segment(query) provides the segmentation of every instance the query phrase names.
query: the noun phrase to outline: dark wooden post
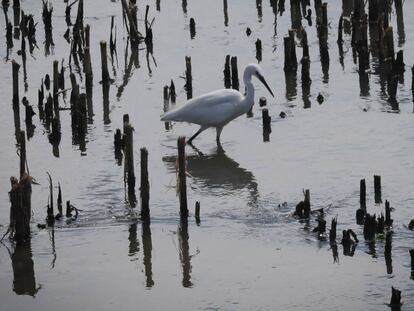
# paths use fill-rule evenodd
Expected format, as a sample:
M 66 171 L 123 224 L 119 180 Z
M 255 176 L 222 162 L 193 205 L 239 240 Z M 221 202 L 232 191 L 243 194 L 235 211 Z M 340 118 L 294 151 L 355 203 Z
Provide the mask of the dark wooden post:
M 196 224 L 199 225 L 200 225 L 200 202 L 198 201 L 196 201 L 195 206 L 195 216 Z
M 375 175 L 374 176 L 374 188 L 375 194 L 374 199 L 375 197 L 375 203 L 377 204 L 382 203 L 381 192 L 381 176 Z
M 26 148 L 25 133 L 24 131 L 20 131 L 19 143 L 20 145 L 20 179 L 22 179 L 26 173 Z
M 231 64 L 232 88 L 238 90 L 239 90 L 239 84 L 238 73 L 237 62 L 237 58 L 235 55 L 233 58 L 232 56 L 230 62 Z
M 187 99 L 191 99 L 193 95 L 192 96 L 193 91 L 192 86 L 192 70 L 191 57 L 186 56 L 185 58 L 186 66 L 186 83 Z
M 224 79 L 224 85 L 227 89 L 231 88 L 231 77 L 230 60 L 230 55 L 226 55 L 225 62 L 224 71 L 223 69 Z M 413 77 L 414 75 L 414 66 L 413 68 Z M 414 100 L 414 93 L 413 95 L 413 102 Z
M 100 44 L 101 55 L 102 71 L 102 84 L 105 84 L 110 82 L 110 78 L 108 69 L 107 54 L 107 45 L 106 41 L 101 41 Z

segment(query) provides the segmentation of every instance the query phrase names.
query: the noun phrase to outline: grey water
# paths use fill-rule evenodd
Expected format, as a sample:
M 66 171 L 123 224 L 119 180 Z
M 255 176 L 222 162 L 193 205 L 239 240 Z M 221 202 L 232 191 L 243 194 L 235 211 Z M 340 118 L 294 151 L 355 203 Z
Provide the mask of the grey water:
M 91 25 L 91 49 L 94 78 L 93 97 L 93 118 L 89 121 L 85 142 L 80 144 L 72 138 L 70 110 L 60 111 L 62 137 L 57 152 L 48 141 L 48 133 L 38 116 L 34 116 L 34 133 L 27 143 L 28 168 L 39 185 L 32 185 L 32 237 L 30 243 L 18 248 L 6 239 L 0 246 L 0 299 L 3 310 L 133 310 L 137 309 L 162 310 L 388 310 L 392 285 L 402 291 L 402 310 L 413 310 L 414 302 L 409 250 L 414 246 L 414 233 L 405 226 L 413 217 L 414 155 L 413 106 L 411 87 L 411 68 L 414 56 L 414 2 L 404 1 L 404 32 L 398 30 L 394 6 L 390 16 L 396 50 L 404 50 L 406 70 L 398 85 L 397 98 L 400 107 L 397 113 L 390 108 L 377 60 L 371 56 L 367 83 L 360 82 L 357 63 L 353 59 L 350 34 L 344 34 L 344 52 L 342 60 L 336 43 L 338 22 L 342 11 L 342 1 L 328 1 L 329 72 L 322 72 L 313 1 L 311 1 L 312 27 L 304 18 L 301 23 L 309 36 L 311 82 L 309 95 L 302 91 L 299 66 L 297 79 L 286 81 L 284 72 L 283 38 L 292 26 L 288 0 L 283 13 L 273 11 L 270 1 L 180 1 L 176 0 L 138 1 L 138 29 L 144 33 L 145 5 L 150 4 L 149 16 L 153 21 L 154 48 L 152 56 L 141 43 L 137 62 L 131 54 L 120 1 L 101 0 L 84 2 L 84 23 Z M 256 80 L 256 102 L 265 95 L 272 122 L 269 142 L 263 140 L 261 109 L 257 103 L 253 108 L 253 117 L 241 116 L 225 127 L 221 136 L 222 148 L 217 148 L 214 130 L 207 130 L 194 141 L 195 148 L 187 146 L 188 195 L 190 214 L 188 228 L 180 224 L 176 171 L 178 136 L 192 136 L 198 129 L 196 125 L 174 123 L 168 131 L 160 120 L 164 108 L 163 87 L 173 80 L 177 91 L 177 105 L 185 101 L 185 56 L 191 56 L 194 96 L 223 87 L 223 69 L 226 55 L 238 56 L 240 78 L 245 64 L 257 63 L 255 45 L 257 39 L 262 41 L 263 55 L 260 65 L 275 98 Z M 53 1 L 53 46 L 47 49 L 42 19 L 42 2 L 21 0 L 21 7 L 25 13 L 35 15 L 37 47 L 27 55 L 27 80 L 23 81 L 23 68 L 20 69 L 20 97 L 26 96 L 37 113 L 37 92 L 43 77 L 52 74 L 54 60 L 62 61 L 66 69 L 66 85 L 70 85 L 68 64 L 70 45 L 63 36 L 67 30 L 64 1 Z M 7 50 L 5 35 L 0 38 L 0 203 L 0 232 L 3 237 L 9 223 L 9 177 L 18 175 L 19 169 L 12 105 L 12 58 L 21 64 L 20 41 L 14 38 L 14 48 Z M 124 190 L 123 169 L 114 157 L 113 136 L 116 129 L 123 127 L 122 116 L 127 113 L 134 128 L 135 172 L 139 176 L 139 148 L 147 147 L 149 155 L 151 225 L 143 225 L 131 214 Z M 391 202 L 393 219 L 391 261 L 384 254 L 387 240 L 379 236 L 373 244 L 364 242 L 362 227 L 355 223 L 355 213 L 359 206 L 359 180 L 367 180 L 367 208 L 370 213 L 384 213 L 384 204 L 374 204 L 373 174 L 382 176 L 382 198 Z M 319 239 L 312 230 L 317 224 L 313 217 L 308 225 L 292 217 L 296 204 L 303 199 L 303 189 L 310 189 L 312 209 L 324 208 L 328 227 L 332 218 L 338 216 L 338 243 L 342 230 L 353 229 L 360 239 L 351 257 L 339 243 L 336 258 L 328 242 Z M 45 222 L 49 186 L 47 172 L 52 175 L 56 199 L 58 181 L 61 185 L 64 203 L 68 200 L 81 211 L 74 222 L 57 221 L 54 228 L 38 229 L 37 224 Z M 112 15 L 116 26 L 117 58 L 108 61 L 112 79 L 108 100 L 102 96 L 99 41 L 109 41 Z M 193 217 L 195 201 L 201 203 L 201 225 L 197 225 Z M 191 39 L 189 27 L 190 17 L 196 21 L 196 35 Z M 69 96 L 59 98 L 61 107 L 70 107 Z M 85 76 L 72 65 L 78 80 Z M 0 17 L 0 29 L 6 29 L 5 19 Z M 76 17 L 76 3 L 72 8 L 72 23 Z M 318 94 L 325 96 L 322 105 L 317 102 Z M 24 130 L 24 111 L 21 107 L 21 125 Z M 297 39 L 297 53 L 299 60 L 302 52 Z M 10 6 L 7 17 L 12 20 L 13 10 Z M 136 190 L 139 199 L 139 177 Z M 287 118 L 278 117 L 283 111 Z

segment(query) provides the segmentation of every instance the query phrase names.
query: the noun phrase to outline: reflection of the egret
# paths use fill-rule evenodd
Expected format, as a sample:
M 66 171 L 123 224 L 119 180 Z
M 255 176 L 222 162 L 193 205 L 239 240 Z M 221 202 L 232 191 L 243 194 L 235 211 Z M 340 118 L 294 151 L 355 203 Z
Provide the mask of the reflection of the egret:
M 186 158 L 187 162 L 187 172 L 192 176 L 192 181 L 201 186 L 200 189 L 205 189 L 210 193 L 221 195 L 238 192 L 247 188 L 249 192 L 249 203 L 252 204 L 256 203 L 259 196 L 258 190 L 258 186 L 252 173 L 243 168 L 235 161 L 226 155 L 220 144 L 213 153 L 208 154 L 204 154 L 194 147 L 190 145 L 196 152 L 196 154 L 187 154 Z M 162 158 L 169 168 L 175 170 L 176 168 L 177 156 L 167 156 Z
M 17 244 L 12 255 L 11 255 L 13 271 L 14 280 L 13 281 L 13 291 L 18 295 L 29 295 L 34 297 L 40 288 L 41 287 L 36 288 L 36 285 L 34 269 L 34 263 L 32 259 L 32 255 L 31 244 L 30 240 L 20 244 Z

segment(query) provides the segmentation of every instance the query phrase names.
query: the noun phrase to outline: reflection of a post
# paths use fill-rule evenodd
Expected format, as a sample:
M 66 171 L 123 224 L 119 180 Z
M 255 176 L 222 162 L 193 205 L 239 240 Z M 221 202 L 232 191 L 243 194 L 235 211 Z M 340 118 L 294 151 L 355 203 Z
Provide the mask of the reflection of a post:
M 133 256 L 136 255 L 139 251 L 139 242 L 137 239 L 137 223 L 134 223 L 130 225 L 129 230 L 129 234 L 128 238 L 129 242 L 129 256 Z
M 154 285 L 154 281 L 152 277 L 152 242 L 150 224 L 149 222 L 143 222 L 142 225 L 142 235 L 143 253 L 144 257 L 143 261 L 145 270 L 146 280 L 146 288 L 150 288 Z
M 27 242 L 17 244 L 11 257 L 12 258 L 13 278 L 13 291 L 18 295 L 29 295 L 34 297 L 38 290 L 39 290 L 36 286 L 35 276 L 34 269 L 34 263 L 32 259 L 31 243 L 29 239 Z
M 188 224 L 185 219 L 181 221 L 178 230 L 179 250 L 180 260 L 181 262 L 183 275 L 182 282 L 183 287 L 187 288 L 192 287 L 191 276 L 191 257 L 189 254 L 189 243 Z
M 109 93 L 110 83 L 103 82 L 102 84 L 103 94 L 103 106 L 104 120 L 104 124 L 110 124 L 111 122 L 110 118 L 109 117 Z
M 393 273 L 392 260 L 392 252 L 391 254 L 392 248 L 392 234 L 391 232 L 387 232 L 386 237 L 384 253 L 385 260 L 386 264 L 387 274 L 391 274 Z

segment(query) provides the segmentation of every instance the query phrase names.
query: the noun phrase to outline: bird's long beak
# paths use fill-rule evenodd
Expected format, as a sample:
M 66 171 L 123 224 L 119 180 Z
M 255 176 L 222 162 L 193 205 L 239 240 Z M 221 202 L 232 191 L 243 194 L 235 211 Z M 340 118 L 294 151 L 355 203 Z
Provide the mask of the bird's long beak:
M 274 95 L 267 83 L 263 76 L 259 74 L 257 76 L 259 80 L 263 83 L 272 96 L 273 98 L 274 96 Z

